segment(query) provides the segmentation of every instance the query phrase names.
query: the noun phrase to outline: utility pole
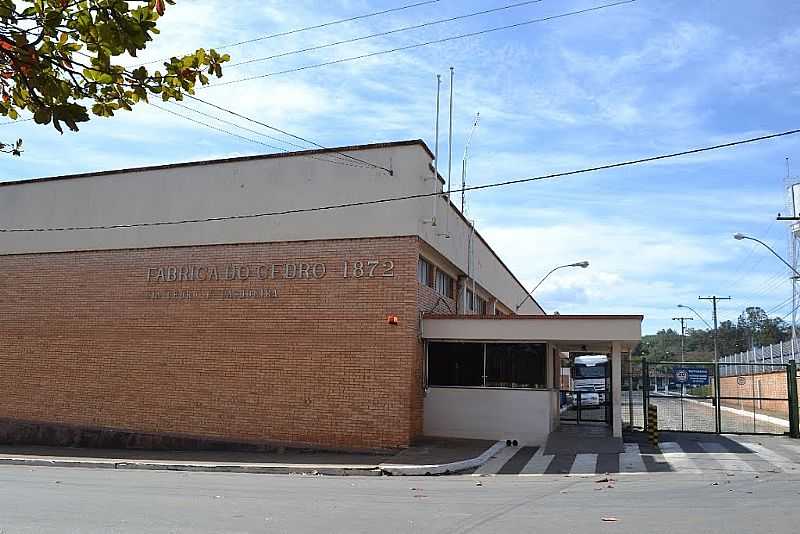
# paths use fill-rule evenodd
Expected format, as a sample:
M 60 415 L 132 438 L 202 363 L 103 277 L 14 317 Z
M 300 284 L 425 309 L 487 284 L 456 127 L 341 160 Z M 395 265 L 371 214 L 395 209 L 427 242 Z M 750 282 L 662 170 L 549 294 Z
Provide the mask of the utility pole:
M 693 317 L 673 317 L 672 320 L 681 322 L 681 363 L 683 364 L 685 360 L 685 333 L 686 321 L 693 320 Z
M 708 297 L 698 297 L 699 300 L 708 300 L 712 301 L 713 308 L 713 318 L 714 334 L 713 338 L 714 346 L 714 363 L 717 364 L 719 360 L 718 345 L 718 325 L 717 306 L 717 302 L 723 300 L 731 300 L 731 297 L 720 297 L 715 295 Z
M 720 394 L 720 371 L 718 345 L 718 325 L 717 302 L 721 300 L 731 300 L 731 297 L 721 297 L 714 295 L 710 297 L 698 297 L 699 300 L 711 300 L 713 305 L 713 316 L 714 334 L 713 338 L 714 344 L 714 381 L 715 385 L 714 390 L 715 395 L 713 401 L 715 407 L 716 425 L 716 430 L 721 432 L 721 404 L 719 400 Z

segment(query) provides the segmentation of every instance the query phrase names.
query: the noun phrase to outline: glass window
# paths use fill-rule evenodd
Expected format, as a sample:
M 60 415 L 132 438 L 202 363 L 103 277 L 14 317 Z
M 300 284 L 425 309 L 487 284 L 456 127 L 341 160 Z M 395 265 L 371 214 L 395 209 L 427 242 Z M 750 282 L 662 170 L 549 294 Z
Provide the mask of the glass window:
M 486 387 L 533 388 L 546 387 L 546 344 L 516 343 L 487 343 L 486 348 Z
M 469 289 L 467 289 L 466 292 L 466 307 L 468 311 L 473 311 L 474 309 L 474 296 L 473 292 Z
M 475 306 L 477 314 L 482 315 L 486 315 L 487 307 L 487 301 L 479 296 L 475 295 L 476 304 Z
M 481 386 L 483 382 L 483 343 L 463 343 L 431 342 L 428 346 L 428 384 L 435 386 Z
M 546 388 L 546 345 L 525 343 L 483 343 L 431 342 L 428 346 L 428 384 L 434 386 L 488 387 L 502 388 Z
M 445 297 L 452 299 L 454 294 L 453 287 L 453 278 L 448 275 L 444 272 L 437 269 L 436 274 L 435 286 L 435 290 Z
M 599 363 L 594 365 L 576 364 L 572 367 L 572 376 L 577 379 L 596 378 L 607 378 L 607 363 Z
M 418 261 L 418 282 L 429 287 L 433 287 L 433 267 L 431 263 L 424 259 L 425 258 L 420 257 Z

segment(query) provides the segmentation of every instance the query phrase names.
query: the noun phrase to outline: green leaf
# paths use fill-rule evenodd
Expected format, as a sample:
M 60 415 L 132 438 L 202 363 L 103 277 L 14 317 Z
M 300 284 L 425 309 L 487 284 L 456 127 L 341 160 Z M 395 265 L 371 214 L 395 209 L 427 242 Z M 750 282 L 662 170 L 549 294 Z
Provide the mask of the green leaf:
M 46 124 L 50 122 L 52 115 L 51 111 L 46 108 L 39 108 L 34 114 L 34 121 L 38 124 Z

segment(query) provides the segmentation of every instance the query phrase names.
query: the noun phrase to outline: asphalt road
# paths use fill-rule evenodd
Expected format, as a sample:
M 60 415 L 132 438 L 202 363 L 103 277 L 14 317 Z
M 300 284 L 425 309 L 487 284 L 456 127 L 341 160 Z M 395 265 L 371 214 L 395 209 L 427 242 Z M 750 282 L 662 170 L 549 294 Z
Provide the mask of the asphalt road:
M 715 479 L 705 475 L 658 474 L 621 477 L 611 484 L 596 482 L 602 475 L 581 478 L 556 476 L 534 477 L 332 477 L 121 471 L 98 469 L 0 467 L 0 533 L 113 533 L 368 532 L 454 532 L 661 533 L 785 533 L 795 531 L 800 518 L 800 478 L 785 474 L 723 476 Z

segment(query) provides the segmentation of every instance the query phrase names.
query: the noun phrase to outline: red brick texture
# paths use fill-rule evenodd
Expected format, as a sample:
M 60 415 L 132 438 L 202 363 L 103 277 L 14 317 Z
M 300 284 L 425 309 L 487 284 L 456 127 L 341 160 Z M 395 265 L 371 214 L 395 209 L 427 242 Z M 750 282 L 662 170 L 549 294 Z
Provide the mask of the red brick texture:
M 787 372 L 784 370 L 780 372 L 749 375 L 742 375 L 744 384 L 738 384 L 738 376 L 720 377 L 720 396 L 723 397 L 722 405 L 749 410 L 755 409 L 784 415 L 788 417 L 788 401 L 779 399 L 788 399 Z M 762 400 L 752 401 L 753 398 L 770 399 L 776 400 Z M 797 380 L 800 389 L 800 376 Z M 723 399 L 728 396 L 734 399 Z
M 416 237 L 384 238 L 0 256 L 0 387 L 3 391 L 0 418 L 15 420 L 247 442 L 358 449 L 405 447 L 422 431 L 423 351 L 419 335 L 419 316 L 437 299 L 415 281 L 419 243 Z M 398 316 L 399 325 L 389 325 L 387 316 Z M 208 280 L 215 265 L 219 279 Z

